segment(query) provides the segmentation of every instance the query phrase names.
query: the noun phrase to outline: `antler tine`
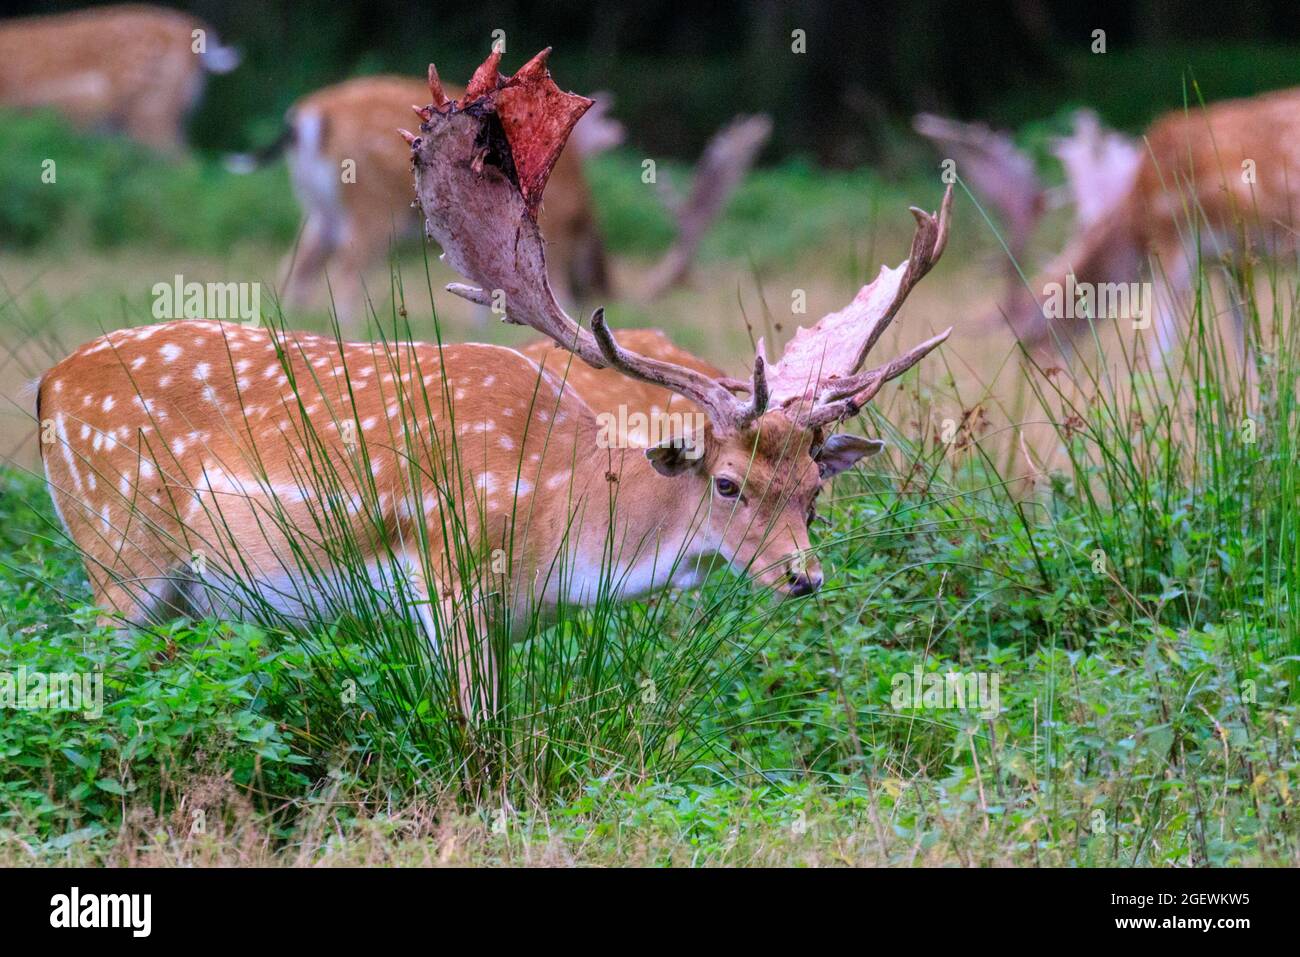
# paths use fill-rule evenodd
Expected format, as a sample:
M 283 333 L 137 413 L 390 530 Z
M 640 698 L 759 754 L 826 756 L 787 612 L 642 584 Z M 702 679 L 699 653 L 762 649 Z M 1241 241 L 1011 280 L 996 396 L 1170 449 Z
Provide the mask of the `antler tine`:
M 875 280 L 861 289 L 850 304 L 840 311 L 826 315 L 811 327 L 800 328 L 787 344 L 779 362 L 769 367 L 767 376 L 773 403 L 789 407 L 798 400 L 808 407 L 815 407 L 824 391 L 854 377 L 899 310 L 911 290 L 933 266 L 946 248 L 952 199 L 952 186 L 946 190 L 938 214 L 932 215 L 915 208 L 911 210 L 916 222 L 909 258 L 896 268 L 883 267 Z
M 1018 147 L 1008 133 L 994 130 L 982 123 L 962 123 L 922 112 L 913 119 L 914 130 L 934 144 L 945 158 L 955 161 L 957 174 L 984 201 L 988 203 L 1002 223 L 1007 235 L 1007 244 L 1014 258 L 1020 258 L 1046 206 L 1046 193 L 1037 174 L 1032 157 Z
M 935 215 L 911 208 L 916 224 L 908 259 L 896 268 L 883 267 L 876 280 L 862 288 L 848 307 L 825 316 L 812 327 L 799 329 L 787 344 L 780 361 L 767 369 L 766 377 L 772 403 L 784 407 L 792 418 L 812 426 L 845 417 L 858 411 L 885 381 L 900 375 L 945 339 L 948 333 L 925 342 L 903 356 L 870 371 L 858 371 L 900 309 L 912 289 L 928 273 L 946 249 L 953 193 L 950 185 Z
M 768 407 L 770 394 L 766 377 L 766 364 L 764 342 L 762 338 L 758 340 L 750 389 L 751 399 L 738 413 L 738 424 L 742 427 L 761 417 Z
M 921 343 L 903 355 L 892 360 L 886 364 L 854 377 L 854 381 L 846 380 L 825 396 L 822 402 L 799 417 L 799 421 L 807 428 L 821 427 L 855 415 L 873 398 L 885 383 L 900 376 L 914 366 L 926 355 L 947 340 L 952 331 L 951 326 L 943 332 Z
M 427 76 L 427 82 L 433 106 L 440 108 L 449 102 L 441 84 L 440 79 L 434 64 L 430 63 L 428 67 Z
M 721 383 L 693 369 L 634 353 L 619 346 L 605 320 L 603 307 L 593 311 L 591 319 L 592 332 L 606 363 L 627 375 L 671 389 L 703 407 L 716 426 L 736 428 L 745 426 L 744 411 L 731 393 Z
M 595 368 L 611 366 L 628 375 L 666 387 L 703 407 L 717 427 L 729 428 L 738 423 L 741 404 L 722 383 L 691 369 L 640 355 L 621 348 L 606 325 L 602 309 L 593 314 L 591 332 L 581 327 L 557 303 L 547 278 L 543 240 L 536 221 L 546 181 L 573 128 L 592 103 L 587 98 L 563 92 L 550 79 L 544 50 L 510 78 L 500 77 L 496 52 L 477 70 L 464 99 L 434 112 L 411 141 L 417 200 L 424 214 L 427 233 L 441 244 L 445 261 L 476 285 L 450 284 L 448 291 L 480 304 L 504 303 L 507 320 L 532 327 Z
M 875 346 L 896 315 L 903 302 L 915 286 L 931 269 L 938 260 L 946 247 L 953 192 L 949 185 L 946 190 L 937 216 L 914 206 L 908 208 L 917 224 L 905 270 L 891 306 L 871 330 L 860 353 L 859 366 Z

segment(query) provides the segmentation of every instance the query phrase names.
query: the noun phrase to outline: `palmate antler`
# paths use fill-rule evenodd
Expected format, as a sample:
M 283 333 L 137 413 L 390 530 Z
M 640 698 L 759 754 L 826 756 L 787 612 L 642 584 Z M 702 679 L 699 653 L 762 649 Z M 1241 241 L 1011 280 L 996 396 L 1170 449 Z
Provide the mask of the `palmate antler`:
M 689 197 L 681 197 L 674 192 L 665 180 L 660 184 L 665 204 L 676 221 L 677 235 L 672 245 L 650 272 L 640 297 L 644 301 L 652 301 L 685 279 L 702 240 L 753 163 L 770 136 L 773 122 L 767 115 L 738 116 L 713 136 L 697 166 Z
M 914 118 L 913 125 L 916 131 L 935 145 L 944 157 L 956 162 L 956 172 L 994 211 L 1005 227 L 1008 249 L 1015 260 L 1021 259 L 1031 237 L 1047 206 L 1047 194 L 1040 181 L 1032 157 L 1018 147 L 1008 133 L 994 130 L 982 123 L 966 123 L 921 112 Z
M 548 177 L 574 126 L 593 101 L 558 89 L 546 68 L 548 47 L 508 79 L 498 72 L 500 54 L 494 53 L 477 69 L 461 101 L 448 100 L 432 64 L 429 71 L 431 105 L 421 112 L 420 136 L 401 131 L 411 146 L 417 198 L 425 217 L 427 233 L 440 244 L 450 265 L 477 286 L 448 285 L 449 291 L 482 305 L 504 300 L 507 321 L 533 327 L 595 368 L 613 367 L 632 377 L 665 387 L 702 407 L 718 430 L 742 429 L 771 407 L 781 405 L 792 418 L 813 428 L 855 414 L 885 381 L 903 373 L 947 337 L 947 331 L 888 364 L 859 375 L 855 373 L 914 285 L 937 260 L 946 242 L 950 190 L 938 218 L 915 210 L 918 226 L 910 260 L 894 270 L 886 269 L 845 308 L 795 335 L 780 363 L 768 369 L 760 342 L 750 384 L 713 378 L 686 367 L 640 355 L 620 347 L 599 308 L 591 316 L 591 331 L 584 329 L 559 307 L 548 282 L 537 212 Z
M 910 208 L 917 223 L 909 258 L 896 268 L 883 267 L 875 280 L 862 288 L 847 307 L 823 317 L 812 327 L 800 328 L 786 345 L 781 360 L 766 371 L 767 383 L 772 403 L 786 408 L 791 417 L 813 428 L 855 415 L 877 392 L 884 383 L 903 374 L 949 337 L 951 327 L 889 362 L 864 372 L 858 371 L 914 287 L 941 256 L 947 242 L 952 196 L 952 187 L 947 188 L 938 215 Z

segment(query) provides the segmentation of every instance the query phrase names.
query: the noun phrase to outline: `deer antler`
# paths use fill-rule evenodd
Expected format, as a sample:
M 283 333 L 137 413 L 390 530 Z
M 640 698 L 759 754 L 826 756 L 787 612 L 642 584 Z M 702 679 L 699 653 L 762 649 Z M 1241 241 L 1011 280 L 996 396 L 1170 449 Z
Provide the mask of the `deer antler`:
M 677 223 L 677 239 L 651 271 L 642 299 L 650 301 L 680 282 L 686 275 L 700 243 L 770 136 L 773 124 L 769 116 L 759 114 L 735 118 L 711 139 L 698 165 L 689 198 L 672 197 L 667 203 Z
M 789 414 L 809 427 L 822 426 L 856 414 L 886 382 L 902 374 L 949 337 L 951 328 L 883 365 L 862 373 L 857 371 L 892 320 L 913 287 L 932 267 L 946 247 L 953 190 L 949 185 L 937 215 L 911 208 L 917 224 L 908 260 L 895 268 L 883 267 L 875 280 L 861 289 L 850 304 L 838 312 L 828 314 L 810 328 L 800 328 L 786 346 L 780 362 L 768 368 L 765 376 L 771 403 L 787 408 Z
M 994 130 L 982 123 L 965 123 L 922 112 L 913 119 L 914 129 L 956 162 L 958 175 L 973 188 L 976 193 L 991 205 L 1006 227 L 1008 248 L 1016 260 L 1020 259 L 1046 206 L 1046 195 L 1036 171 L 1033 159 L 1016 145 L 1009 134 Z
M 573 138 L 574 145 L 582 158 L 588 158 L 622 145 L 625 138 L 624 126 L 610 115 L 614 99 L 613 94 L 606 91 L 599 91 L 592 94 L 593 105 L 576 126 Z
M 427 233 L 439 243 L 450 266 L 479 286 L 449 285 L 447 290 L 485 306 L 503 296 L 508 321 L 531 326 L 597 369 L 611 366 L 635 378 L 663 386 L 704 408 L 718 429 L 741 428 L 753 417 L 753 402 L 741 402 L 720 382 L 687 367 L 646 357 L 619 347 L 599 310 L 592 316 L 592 332 L 584 329 L 560 308 L 549 285 L 537 215 L 546 181 L 576 122 L 593 101 L 558 89 L 545 66 L 549 47 L 531 60 L 512 77 L 502 78 L 497 69 L 500 54 L 494 53 L 477 69 L 461 101 L 446 100 L 434 69 L 429 71 L 432 105 L 418 135 L 409 139 L 415 173 L 416 196 L 425 217 Z M 751 395 L 760 395 L 762 388 L 754 384 Z
M 1111 210 L 1114 203 L 1128 193 L 1142 157 L 1142 150 L 1137 142 L 1118 132 L 1104 127 L 1096 113 L 1087 109 L 1080 109 L 1073 114 L 1073 131 L 1067 136 L 1054 138 L 1050 143 L 1050 151 L 1061 162 L 1066 174 L 1066 190 L 1074 205 L 1076 231 L 1085 230 Z
M 909 259 L 894 270 L 887 268 L 844 309 L 795 334 L 778 365 L 767 365 L 761 340 L 748 389 L 732 379 L 716 379 L 685 367 L 620 348 L 600 308 L 591 317 L 591 331 L 583 328 L 560 308 L 549 285 L 537 215 L 546 181 L 576 122 L 591 105 L 590 99 L 558 90 L 545 66 L 549 47 L 509 78 L 501 77 L 495 52 L 477 69 L 461 101 L 447 100 L 434 69 L 429 70 L 432 104 L 417 136 L 403 132 L 411 146 L 417 198 L 430 236 L 439 242 L 450 265 L 478 286 L 448 285 L 451 292 L 485 306 L 504 297 L 508 321 L 533 327 L 595 368 L 612 367 L 632 377 L 665 387 L 704 408 L 717 430 L 741 429 L 778 403 L 795 420 L 811 428 L 853 415 L 887 381 L 903 373 L 948 336 L 947 331 L 883 366 L 860 375 L 856 372 L 911 290 L 942 253 L 946 241 L 952 193 L 948 189 L 938 217 L 913 209 L 918 224 Z M 748 399 L 739 399 L 732 391 L 748 391 Z

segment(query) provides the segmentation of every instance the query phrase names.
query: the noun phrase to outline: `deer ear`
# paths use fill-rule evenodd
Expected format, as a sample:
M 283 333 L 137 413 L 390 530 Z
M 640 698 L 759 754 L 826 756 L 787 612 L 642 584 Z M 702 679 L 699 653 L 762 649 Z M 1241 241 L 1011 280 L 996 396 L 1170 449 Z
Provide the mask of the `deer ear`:
M 815 453 L 814 460 L 818 465 L 820 477 L 824 480 L 831 478 L 850 468 L 863 458 L 876 454 L 884 448 L 885 443 L 877 439 L 870 439 L 855 435 L 842 433 L 830 436 Z
M 689 435 L 684 437 L 675 436 L 645 450 L 645 455 L 656 472 L 668 477 L 678 476 L 697 467 L 702 457 L 702 445 Z

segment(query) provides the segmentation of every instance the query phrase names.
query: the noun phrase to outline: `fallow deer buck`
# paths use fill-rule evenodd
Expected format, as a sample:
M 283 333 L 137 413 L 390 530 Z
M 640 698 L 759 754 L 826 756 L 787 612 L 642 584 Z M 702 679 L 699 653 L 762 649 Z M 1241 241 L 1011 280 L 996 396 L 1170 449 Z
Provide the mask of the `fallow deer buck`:
M 602 446 L 591 407 L 560 384 L 558 371 L 499 345 L 364 344 L 193 319 L 119 330 L 82 347 L 43 376 L 37 396 L 44 464 L 55 506 L 84 559 L 97 604 L 134 623 L 184 611 L 256 619 L 264 605 L 311 620 L 348 611 L 358 594 L 330 570 L 345 563 L 393 594 L 391 613 L 418 625 L 460 683 L 459 708 L 477 714 L 492 707 L 495 669 L 487 633 L 518 633 L 532 612 L 696 584 L 714 556 L 786 596 L 808 594 L 822 585 L 822 570 L 810 550 L 808 524 L 820 486 L 882 444 L 833 430 L 949 336 L 947 330 L 877 368 L 858 369 L 947 242 L 950 190 L 937 216 L 918 211 L 909 260 L 863 287 L 848 306 L 797 332 L 778 363 L 768 363 L 760 346 L 750 381 L 739 383 L 638 354 L 618 342 L 598 309 L 585 329 L 559 308 L 548 282 L 537 214 L 549 174 L 589 99 L 559 91 L 546 69 L 546 50 L 509 78 L 498 75 L 495 57 L 479 68 L 460 100 L 449 100 L 431 70 L 429 117 L 411 139 L 417 200 L 450 265 L 476 285 L 448 288 L 478 303 L 502 290 L 509 321 L 530 326 L 594 369 L 610 369 L 693 402 L 708 415 L 702 432 L 643 449 Z M 308 477 L 333 465 L 326 488 Z
M 238 51 L 220 44 L 212 27 L 191 15 L 163 8 L 131 5 L 0 21 L 0 105 L 22 108 L 54 108 L 82 127 L 119 131 L 164 153 L 179 153 L 184 147 L 185 120 L 202 92 L 206 75 L 230 72 L 240 63 Z

